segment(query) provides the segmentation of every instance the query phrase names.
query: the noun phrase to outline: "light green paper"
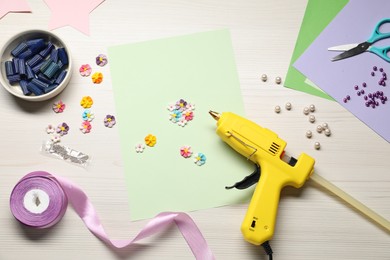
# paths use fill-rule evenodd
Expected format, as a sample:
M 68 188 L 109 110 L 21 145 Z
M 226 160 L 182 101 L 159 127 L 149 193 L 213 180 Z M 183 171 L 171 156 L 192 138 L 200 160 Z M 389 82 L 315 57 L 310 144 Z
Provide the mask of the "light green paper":
M 284 86 L 286 87 L 304 92 L 321 97 L 331 100 L 334 99 L 318 88 L 306 83 L 306 77 L 296 69 L 293 67 L 293 63 L 298 59 L 311 44 L 333 19 L 343 8 L 348 2 L 348 0 L 309 0 L 306 9 L 299 34 L 286 77 Z
M 229 31 L 225 29 L 189 35 L 110 47 L 108 51 L 117 115 L 125 173 L 128 186 L 131 220 L 150 218 L 163 211 L 190 211 L 244 202 L 248 201 L 253 192 L 253 188 L 244 191 L 234 190 L 226 190 L 225 186 L 233 184 L 253 172 L 253 166 L 219 139 L 215 132 L 216 122 L 208 113 L 209 109 L 221 112 L 228 111 L 243 115 L 244 109 Z M 184 127 L 178 126 L 170 121 L 167 106 L 182 98 L 196 106 L 194 119 Z M 190 145 L 194 152 L 203 152 L 207 158 L 206 164 L 199 166 L 193 163 L 193 157 L 186 159 L 180 156 L 179 150 L 182 145 Z M 146 147 L 143 153 L 135 153 L 135 144 L 144 142 L 144 137 L 149 134 L 157 136 L 157 144 L 153 147 Z

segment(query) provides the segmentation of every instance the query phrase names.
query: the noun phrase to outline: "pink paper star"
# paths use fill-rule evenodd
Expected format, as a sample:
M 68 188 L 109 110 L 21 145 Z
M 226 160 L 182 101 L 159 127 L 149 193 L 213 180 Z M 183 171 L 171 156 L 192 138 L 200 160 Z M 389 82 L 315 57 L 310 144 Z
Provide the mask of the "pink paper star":
M 47 5 L 50 9 L 52 13 L 51 18 L 49 22 L 49 30 L 51 30 L 65 26 L 71 26 L 74 28 L 87 35 L 89 35 L 89 14 L 105 0 L 67 0 L 63 1 L 59 0 L 44 0 Z
M 31 9 L 27 3 L 26 0 L 1 0 L 0 3 L 0 19 L 4 16 L 10 12 L 31 12 Z

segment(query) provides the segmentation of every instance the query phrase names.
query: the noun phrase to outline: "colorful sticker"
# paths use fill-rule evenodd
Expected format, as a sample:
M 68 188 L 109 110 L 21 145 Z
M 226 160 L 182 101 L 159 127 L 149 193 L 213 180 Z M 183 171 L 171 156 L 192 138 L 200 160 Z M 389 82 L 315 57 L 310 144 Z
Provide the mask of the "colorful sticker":
M 174 123 L 176 123 L 180 126 L 183 127 L 188 124 L 188 122 L 193 120 L 194 116 L 194 114 L 193 110 L 195 110 L 195 108 L 194 104 L 192 104 L 183 99 L 179 99 L 176 103 L 167 105 L 167 108 L 169 112 L 169 120 Z
M 59 101 L 54 103 L 52 107 L 53 111 L 56 113 L 62 113 L 64 110 L 66 106 L 61 100 Z
M 182 146 L 180 149 L 180 155 L 185 158 L 187 158 L 191 157 L 192 153 L 193 153 L 191 147 L 192 146 Z
M 96 58 L 96 63 L 97 65 L 102 67 L 106 65 L 108 63 L 107 56 L 103 54 L 99 54 Z
M 87 109 L 83 111 L 82 118 L 84 121 L 88 121 L 91 122 L 94 118 L 94 113 L 89 109 Z
M 106 115 L 106 117 L 104 119 L 104 125 L 109 128 L 112 128 L 116 123 L 116 121 L 115 116 L 111 115 Z
M 88 121 L 83 121 L 81 127 L 80 126 L 80 131 L 85 134 L 88 133 L 90 133 L 92 126 L 90 122 Z
M 198 165 L 199 166 L 201 166 L 205 164 L 206 160 L 206 156 L 202 153 L 197 153 L 196 155 L 195 153 L 194 159 L 194 163 Z
M 62 136 L 67 134 L 69 131 L 69 126 L 64 122 L 60 124 L 59 124 L 56 129 L 56 132 L 60 135 Z
M 95 72 L 92 76 L 92 82 L 95 84 L 100 84 L 103 80 L 103 74 L 100 72 Z
M 51 141 L 54 143 L 60 142 L 61 138 L 61 135 L 57 134 L 52 134 L 51 137 Z
M 155 138 L 157 137 L 151 134 L 148 135 L 144 138 L 145 142 L 146 145 L 152 147 L 156 144 L 157 139 Z
M 145 149 L 145 145 L 141 143 L 138 143 L 135 147 L 135 151 L 138 153 L 143 153 L 144 149 Z
M 48 134 L 52 134 L 56 132 L 56 129 L 53 125 L 49 124 L 46 128 L 46 133 Z
M 92 71 L 92 69 L 90 65 L 88 64 L 83 64 L 85 65 L 81 65 L 80 69 L 79 67 L 79 72 L 81 76 L 86 77 L 90 76 L 90 75 Z
M 80 104 L 81 106 L 85 108 L 91 108 L 92 104 L 93 106 L 93 101 L 91 97 L 89 96 L 85 96 L 81 99 Z

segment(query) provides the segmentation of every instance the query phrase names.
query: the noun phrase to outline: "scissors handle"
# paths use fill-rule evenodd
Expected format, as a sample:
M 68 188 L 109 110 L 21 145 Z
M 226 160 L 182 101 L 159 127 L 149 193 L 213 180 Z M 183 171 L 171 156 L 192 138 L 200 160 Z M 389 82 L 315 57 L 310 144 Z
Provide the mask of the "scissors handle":
M 375 42 L 383 39 L 388 38 L 390 37 L 390 32 L 384 33 L 380 32 L 380 28 L 383 24 L 388 23 L 390 23 L 390 18 L 385 18 L 378 22 L 374 29 L 373 33 L 367 41 L 367 42 L 371 44 Z
M 390 63 L 390 56 L 389 58 L 388 54 L 390 51 L 390 45 L 389 47 L 385 47 L 383 48 L 371 46 L 368 50 L 369 51 L 377 55 L 386 61 Z

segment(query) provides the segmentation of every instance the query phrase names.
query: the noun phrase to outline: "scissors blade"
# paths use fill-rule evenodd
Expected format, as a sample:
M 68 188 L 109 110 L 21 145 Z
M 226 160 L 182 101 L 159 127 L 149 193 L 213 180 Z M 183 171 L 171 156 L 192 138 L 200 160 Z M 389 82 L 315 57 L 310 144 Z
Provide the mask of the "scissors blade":
M 355 47 L 340 54 L 332 58 L 331 61 L 335 61 L 347 58 L 360 54 L 364 52 L 369 48 L 371 44 L 367 42 L 362 42 L 364 43 L 359 44 Z
M 358 46 L 358 44 L 344 44 L 346 45 L 341 45 L 330 47 L 329 46 L 328 51 L 345 51 L 349 50 Z

